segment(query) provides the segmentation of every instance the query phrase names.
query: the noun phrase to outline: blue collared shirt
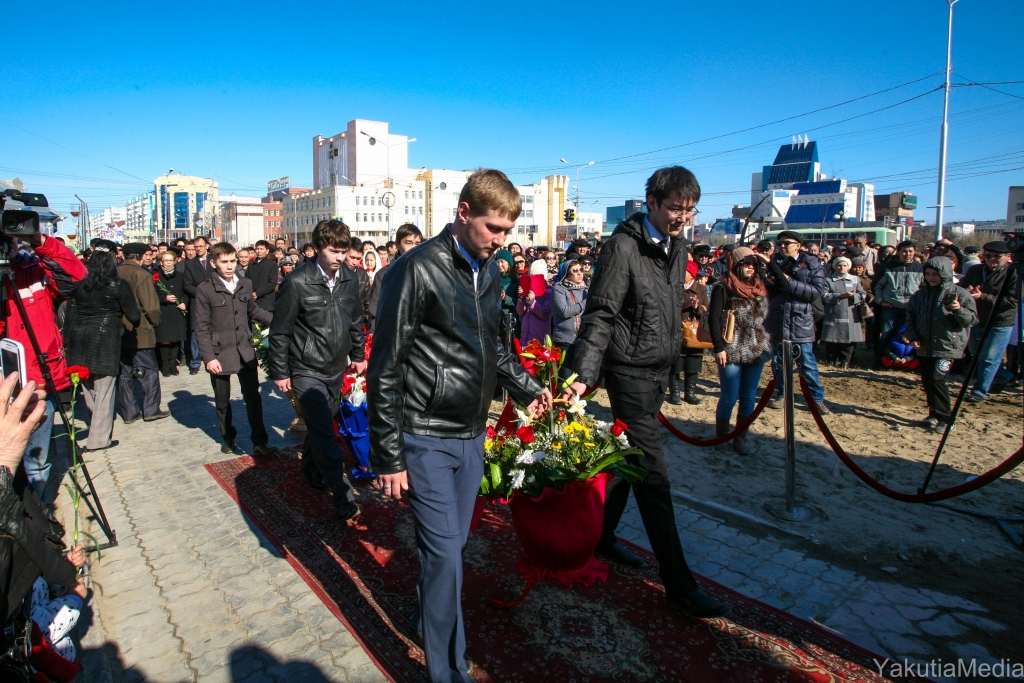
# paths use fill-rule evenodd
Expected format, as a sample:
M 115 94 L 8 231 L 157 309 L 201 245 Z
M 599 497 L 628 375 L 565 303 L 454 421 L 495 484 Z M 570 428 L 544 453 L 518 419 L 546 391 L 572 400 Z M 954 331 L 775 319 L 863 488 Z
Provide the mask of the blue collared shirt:
M 669 237 L 661 234 L 649 221 L 645 215 L 644 223 L 649 235 L 654 242 L 658 244 L 668 253 L 669 249 Z
M 480 260 L 473 257 L 461 244 L 458 239 L 455 239 L 457 245 L 462 255 L 469 263 L 473 272 L 474 290 L 477 289 L 478 276 L 481 264 Z

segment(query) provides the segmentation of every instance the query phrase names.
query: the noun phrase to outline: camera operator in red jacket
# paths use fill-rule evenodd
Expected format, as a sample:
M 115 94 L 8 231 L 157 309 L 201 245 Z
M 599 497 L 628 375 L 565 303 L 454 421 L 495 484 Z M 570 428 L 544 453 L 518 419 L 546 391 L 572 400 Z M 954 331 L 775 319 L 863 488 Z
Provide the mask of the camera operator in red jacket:
M 71 250 L 58 239 L 41 234 L 24 236 L 22 245 L 13 237 L 2 237 L 10 242 L 10 261 L 19 295 L 24 305 L 29 323 L 46 358 L 56 389 L 60 391 L 70 386 L 70 381 L 65 373 L 66 365 L 63 349 L 64 344 L 56 318 L 56 307 L 70 295 L 87 274 L 87 270 Z M 58 397 L 50 395 L 24 321 L 14 300 L 9 281 L 4 281 L 4 319 L 7 323 L 2 335 L 24 345 L 27 376 L 25 381 L 33 381 L 43 390 L 47 391 L 46 420 L 30 439 L 23 460 L 30 484 L 39 497 L 43 499 L 50 470 L 48 457 L 52 428 L 52 419 Z M 27 245 L 32 251 L 22 248 Z

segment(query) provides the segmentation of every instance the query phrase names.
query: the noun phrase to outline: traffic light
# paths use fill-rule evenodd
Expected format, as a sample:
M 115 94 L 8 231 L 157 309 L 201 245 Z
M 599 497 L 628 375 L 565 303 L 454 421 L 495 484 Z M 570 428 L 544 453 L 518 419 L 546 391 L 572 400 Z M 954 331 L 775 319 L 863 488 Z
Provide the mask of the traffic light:
M 564 218 L 566 223 L 572 223 L 575 217 L 575 213 L 573 209 L 564 209 Z

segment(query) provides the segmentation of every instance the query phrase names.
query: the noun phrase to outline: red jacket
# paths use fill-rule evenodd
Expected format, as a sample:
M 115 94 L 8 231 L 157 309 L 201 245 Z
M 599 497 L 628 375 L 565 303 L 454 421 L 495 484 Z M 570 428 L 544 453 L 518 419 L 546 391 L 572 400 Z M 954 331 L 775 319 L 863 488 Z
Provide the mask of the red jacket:
M 47 238 L 35 251 L 34 256 L 26 252 L 20 252 L 12 258 L 12 269 L 28 317 L 41 349 L 45 353 L 56 388 L 61 391 L 71 385 L 65 373 L 66 365 L 62 338 L 56 320 L 55 311 L 58 304 L 69 297 L 77 286 L 87 275 L 87 270 L 70 249 L 55 238 Z M 40 388 L 46 388 L 34 350 L 15 302 L 9 299 L 12 295 L 9 283 L 5 281 L 6 293 L 4 305 L 9 339 L 21 342 L 25 349 L 28 380 L 35 381 Z

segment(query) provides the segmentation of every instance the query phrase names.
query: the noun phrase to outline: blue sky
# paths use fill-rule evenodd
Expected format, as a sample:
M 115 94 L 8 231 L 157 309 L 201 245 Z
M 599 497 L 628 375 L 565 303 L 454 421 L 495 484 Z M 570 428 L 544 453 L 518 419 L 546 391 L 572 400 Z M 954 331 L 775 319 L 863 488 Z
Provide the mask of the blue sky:
M 522 184 L 567 169 L 557 161 L 599 162 L 582 173 L 583 209 L 602 208 L 642 194 L 644 180 L 657 166 L 681 162 L 696 171 L 704 190 L 702 220 L 728 215 L 731 204 L 749 202 L 750 173 L 771 162 L 780 143 L 801 132 L 818 141 L 823 171 L 876 184 L 878 192 L 906 189 L 919 194 L 919 207 L 933 206 L 942 91 L 924 94 L 940 85 L 945 56 L 946 4 L 940 0 L 865 1 L 858 3 L 811 2 L 605 3 L 397 3 L 25 3 L 5 9 L 5 47 L 0 86 L 0 178 L 21 177 L 29 188 L 46 193 L 57 210 L 69 208 L 77 191 L 95 211 L 152 188 L 152 180 L 171 167 L 186 174 L 218 177 L 222 193 L 261 195 L 268 179 L 289 173 L 297 186 L 312 183 L 311 137 L 339 133 L 352 117 L 390 121 L 394 132 L 419 138 L 410 148 L 410 165 L 446 168 L 498 167 Z M 1024 183 L 1024 85 L 992 85 L 1016 98 L 981 87 L 960 87 L 952 91 L 947 221 L 1005 217 L 1008 186 Z M 976 82 L 1024 80 L 1024 53 L 1019 49 L 1024 4 L 1018 0 L 961 0 L 955 9 L 953 71 Z M 923 81 L 828 111 L 700 144 L 694 142 L 807 112 L 929 76 Z M 918 95 L 918 100 L 877 113 L 867 113 Z M 935 211 L 921 208 L 916 216 L 932 222 Z

